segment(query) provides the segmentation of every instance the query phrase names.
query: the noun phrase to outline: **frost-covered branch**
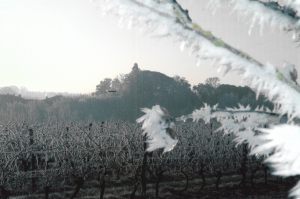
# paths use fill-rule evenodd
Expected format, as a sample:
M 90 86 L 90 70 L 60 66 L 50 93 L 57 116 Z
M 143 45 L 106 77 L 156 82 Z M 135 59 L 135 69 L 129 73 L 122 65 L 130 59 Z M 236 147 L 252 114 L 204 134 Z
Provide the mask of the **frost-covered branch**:
M 251 18 L 251 24 L 249 28 L 249 34 L 251 34 L 252 30 L 257 23 L 260 27 L 261 35 L 264 27 L 266 25 L 274 27 L 278 27 L 283 30 L 293 31 L 293 38 L 298 40 L 299 36 L 300 24 L 299 17 L 296 10 L 293 9 L 293 7 L 285 6 L 280 5 L 278 2 L 270 1 L 272 2 L 266 2 L 258 0 L 210 0 L 208 6 L 216 13 L 217 8 L 223 5 L 229 5 L 233 11 L 241 15 Z
M 272 167 L 274 175 L 284 176 L 288 177 L 289 176 L 293 176 L 300 175 L 300 150 L 299 146 L 300 134 L 300 127 L 293 125 L 280 125 L 282 126 L 277 126 L 271 129 L 264 129 L 260 130 L 265 134 L 257 136 L 260 140 L 264 142 L 263 144 L 254 148 L 251 153 L 254 154 L 264 154 L 268 153 L 271 155 L 264 161 Z M 300 198 L 300 180 L 297 185 L 291 190 L 290 195 L 291 197 Z
M 182 116 L 175 119 L 177 121 L 185 121 L 189 119 L 196 121 L 202 120 L 206 123 L 209 123 L 212 119 L 216 119 L 221 125 L 216 131 L 221 131 L 225 134 L 229 134 L 231 133 L 235 135 L 237 144 L 248 143 L 251 149 L 264 142 L 256 138 L 256 133 L 259 128 L 266 127 L 267 123 L 269 126 L 281 123 L 279 115 L 275 112 L 263 107 L 251 110 L 250 106 L 245 107 L 240 105 L 238 108 L 230 108 L 223 110 L 219 109 L 215 106 L 211 107 L 206 104 L 201 108 L 188 115 Z M 174 123 L 166 109 L 157 105 L 149 109 L 145 108 L 141 110 L 146 113 L 136 121 L 142 124 L 143 133 L 148 137 L 147 141 L 149 145 L 147 151 L 153 151 L 163 147 L 165 152 L 173 149 L 177 143 L 177 141 L 174 137 L 173 132 Z
M 272 166 L 274 175 L 278 175 L 283 176 L 300 175 L 300 159 L 299 161 L 300 153 L 299 143 L 300 135 L 300 127 L 293 125 L 286 125 L 281 125 L 270 129 L 260 129 L 263 133 L 262 135 L 256 136 L 260 139 L 264 141 L 269 141 L 257 147 L 251 152 L 254 154 L 259 154 L 269 152 L 267 153 L 274 152 L 265 160 Z
M 296 11 L 297 16 L 300 16 L 300 0 L 283 0 L 284 4 L 289 7 Z
M 269 8 L 282 13 L 282 14 L 290 17 L 296 19 L 294 20 L 298 20 L 300 19 L 298 13 L 297 8 L 296 8 L 292 5 L 290 3 L 284 4 L 274 0 L 274 1 L 255 0 L 254 0 L 251 1 L 256 1 L 260 3 Z
M 232 134 L 236 137 L 234 141 L 239 145 L 246 142 L 251 150 L 265 141 L 257 138 L 256 134 L 259 128 L 266 127 L 266 124 L 271 125 L 280 124 L 280 118 L 276 111 L 272 111 L 267 108 L 262 107 L 252 110 L 250 106 L 245 107 L 241 105 L 236 108 L 228 108 L 224 110 L 219 109 L 215 106 L 211 107 L 206 104 L 201 108 L 196 110 L 192 113 L 188 115 L 177 118 L 177 121 L 186 121 L 187 119 L 191 119 L 195 121 L 203 120 L 205 123 L 209 123 L 212 119 L 216 119 L 221 125 L 216 131 L 221 131 L 225 134 Z
M 173 130 L 174 124 L 170 119 L 170 117 L 166 110 L 167 109 L 162 108 L 158 105 L 152 107 L 152 109 L 145 108 L 141 110 L 145 113 L 145 114 L 136 121 L 139 123 L 143 123 L 142 126 L 143 132 L 147 137 L 147 142 L 148 144 L 147 151 L 151 152 L 157 149 L 163 148 L 165 153 L 166 152 L 171 151 L 176 145 L 178 141 L 178 140 L 174 138 L 174 136 L 172 132 Z

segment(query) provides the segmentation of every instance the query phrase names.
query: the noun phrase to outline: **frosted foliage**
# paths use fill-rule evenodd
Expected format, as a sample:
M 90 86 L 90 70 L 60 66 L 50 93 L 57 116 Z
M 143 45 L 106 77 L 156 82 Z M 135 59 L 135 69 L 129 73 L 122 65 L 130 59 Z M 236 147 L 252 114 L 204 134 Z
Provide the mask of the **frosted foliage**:
M 273 174 L 281 176 L 293 176 L 300 175 L 300 149 L 299 145 L 300 135 L 300 127 L 293 125 L 287 125 L 283 125 L 277 126 L 271 129 L 266 129 L 260 130 L 265 134 L 258 136 L 264 143 L 256 147 L 251 153 L 254 154 L 265 154 L 267 153 L 272 154 L 265 160 L 273 169 Z M 300 181 L 291 191 L 290 194 L 291 197 L 300 198 Z
M 191 118 L 195 121 L 203 120 L 205 123 L 209 123 L 211 119 L 215 118 L 221 125 L 216 131 L 222 131 L 226 134 L 232 133 L 236 136 L 235 141 L 238 145 L 244 143 L 248 143 L 248 145 L 251 149 L 264 142 L 260 139 L 257 139 L 255 133 L 258 129 L 263 127 L 267 124 L 278 124 L 280 119 L 277 115 L 270 115 L 274 112 L 262 112 L 266 110 L 266 109 L 262 107 L 255 110 L 261 110 L 257 112 L 251 111 L 251 106 L 244 106 L 240 105 L 236 108 L 228 108 L 225 110 L 217 110 L 216 106 L 212 107 L 205 104 L 203 108 L 193 111 L 193 113 L 189 115 L 180 117 L 182 119 L 186 120 L 187 118 Z
M 264 114 L 258 114 L 253 112 L 251 113 L 242 113 L 244 112 L 238 113 L 239 112 L 230 114 L 230 116 L 226 118 L 220 116 L 218 116 L 222 114 L 216 113 L 214 114 L 218 121 L 221 122 L 223 130 L 226 132 L 230 133 L 231 132 L 239 132 L 240 130 L 247 129 L 254 129 L 263 125 L 267 124 L 269 120 L 268 115 Z M 226 124 L 229 122 L 228 121 L 237 124 L 232 127 L 234 128 L 230 128 L 230 125 Z
M 258 138 L 267 142 L 255 148 L 251 153 L 257 154 L 273 152 L 265 161 L 270 164 L 274 170 L 272 171 L 276 175 L 285 176 L 300 175 L 300 149 L 299 145 L 300 135 L 300 126 L 289 125 L 285 124 L 286 125 L 281 125 L 274 127 L 270 129 L 262 129 L 263 135 L 259 135 Z
M 165 153 L 166 152 L 171 151 L 176 145 L 178 141 L 178 140 L 172 138 L 169 132 L 173 128 L 174 124 L 175 123 L 171 122 L 168 114 L 165 109 L 161 108 L 159 105 L 155 105 L 151 109 L 145 108 L 141 110 L 145 113 L 145 114 L 137 120 L 138 123 L 142 123 L 143 134 L 147 136 L 147 140 L 148 146 L 147 151 L 151 152 L 157 149 L 163 148 Z
M 293 118 L 294 117 L 300 117 L 300 106 L 299 102 L 300 98 L 298 86 L 297 86 L 292 82 L 287 79 L 283 76 L 279 76 L 277 70 L 274 70 L 273 66 L 268 65 L 268 66 L 261 70 L 260 69 L 256 70 L 251 70 L 254 68 L 246 68 L 246 71 L 244 73 L 244 77 L 251 80 L 250 83 L 250 87 L 256 89 L 257 94 L 262 93 L 275 103 L 275 105 L 278 109 L 277 111 L 283 114 L 287 113 L 289 117 Z
M 226 108 L 226 110 L 231 111 L 250 111 L 251 109 L 250 105 L 246 106 L 246 107 L 240 104 L 239 103 L 238 107 L 232 108 Z
M 196 110 L 192 113 L 192 117 L 193 121 L 197 121 L 201 119 L 204 120 L 205 123 L 209 123 L 211 118 L 211 107 L 206 104 L 205 104 L 203 108 Z
M 256 24 L 258 24 L 260 28 L 260 32 L 262 35 L 264 26 L 278 27 L 283 30 L 293 30 L 296 35 L 299 30 L 300 26 L 300 22 L 288 15 L 286 15 L 278 11 L 266 6 L 258 1 L 248 0 L 210 0 L 208 5 L 215 13 L 217 8 L 225 5 L 230 6 L 234 12 L 236 12 L 239 14 L 250 18 L 250 24 L 248 33 L 251 34 L 252 31 Z
M 280 73 L 284 76 L 283 77 L 290 81 L 295 82 L 293 83 L 297 84 L 297 80 L 298 76 L 296 68 L 296 66 L 292 64 L 285 63 L 281 68 L 279 68 Z
M 263 141 L 259 139 L 257 139 L 256 132 L 257 132 L 259 128 L 263 127 L 267 124 L 271 124 L 274 125 L 279 123 L 279 119 L 277 116 L 273 116 L 263 113 L 259 113 L 252 112 L 248 113 L 237 113 L 231 114 L 234 116 L 230 118 L 219 118 L 218 120 L 221 124 L 221 126 L 219 130 L 223 130 L 226 133 L 233 133 L 236 137 L 235 141 L 238 145 L 244 143 L 248 143 L 249 148 L 251 149 L 263 143 Z
M 242 131 L 241 131 L 235 134 L 236 136 L 237 137 L 233 140 L 238 144 L 236 145 L 239 145 L 243 143 L 247 143 L 250 149 L 252 149 L 254 147 L 259 145 L 260 143 L 261 145 L 261 141 L 258 139 L 257 138 L 255 134 L 255 131 L 251 129 L 247 129 Z

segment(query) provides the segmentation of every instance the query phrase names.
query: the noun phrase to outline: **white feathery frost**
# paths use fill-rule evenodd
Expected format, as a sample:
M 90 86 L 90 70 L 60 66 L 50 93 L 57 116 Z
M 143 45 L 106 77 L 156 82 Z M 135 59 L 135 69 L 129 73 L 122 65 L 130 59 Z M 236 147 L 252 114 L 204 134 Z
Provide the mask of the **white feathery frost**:
M 259 25 L 260 29 L 260 33 L 263 34 L 263 29 L 265 26 L 278 27 L 283 30 L 293 31 L 294 36 L 298 38 L 299 36 L 300 24 L 299 20 L 272 8 L 267 6 L 263 3 L 257 0 L 218 0 L 210 0 L 208 6 L 214 13 L 220 7 L 225 5 L 231 7 L 233 12 L 235 12 L 242 16 L 250 18 L 250 24 L 248 33 L 251 34 L 253 29 L 255 25 Z
M 294 64 L 284 63 L 284 65 L 282 67 L 278 68 L 278 72 L 281 73 L 284 78 L 290 81 L 295 83 L 296 84 L 297 84 L 298 72 L 297 74 L 296 66 Z
M 203 105 L 205 106 L 201 108 L 193 111 L 193 114 L 192 112 L 191 117 L 193 120 L 194 121 L 204 120 L 205 123 L 209 123 L 211 118 L 211 114 L 212 108 L 206 104 Z
M 284 124 L 286 125 L 282 125 L 276 126 L 270 129 L 260 129 L 265 134 L 257 136 L 263 143 L 254 148 L 250 154 L 269 155 L 265 162 L 271 166 L 274 175 L 285 176 L 285 177 L 292 176 L 300 175 L 300 149 L 299 145 L 300 135 L 300 128 L 299 126 Z M 300 198 L 300 180 L 297 185 L 290 191 L 290 197 Z
M 165 109 L 162 108 L 158 105 L 156 105 L 151 108 L 153 109 L 143 108 L 142 110 L 145 114 L 137 120 L 138 123 L 142 123 L 143 134 L 147 136 L 147 141 L 148 145 L 147 150 L 149 152 L 153 151 L 157 149 L 163 148 L 165 153 L 166 152 L 171 151 L 176 145 L 178 141 L 178 140 L 171 137 L 170 133 L 167 132 L 172 129 L 174 127 L 174 123 L 170 120 L 169 116 Z
M 276 115 L 270 115 L 269 113 L 257 112 L 249 110 L 242 106 L 241 109 L 236 109 L 232 112 L 224 114 L 222 111 L 215 112 L 213 115 L 221 125 L 216 131 L 221 131 L 227 134 L 232 133 L 235 137 L 234 141 L 239 145 L 247 142 L 249 148 L 252 149 L 264 142 L 257 138 L 256 133 L 258 129 L 263 127 L 267 124 L 272 125 L 278 124 L 280 122 L 280 118 Z
M 273 169 L 273 175 L 288 176 L 300 175 L 300 149 L 299 145 L 300 135 L 300 128 L 299 126 L 284 124 L 286 125 L 279 125 L 274 127 L 270 129 L 263 129 L 259 130 L 264 134 L 257 136 L 265 143 L 258 146 L 253 149 L 252 154 L 266 154 L 270 152 L 274 152 L 265 160 Z
M 289 196 L 295 198 L 295 199 L 299 199 L 300 197 L 300 181 L 298 181 L 297 185 L 293 187 L 290 191 Z
M 247 143 L 250 149 L 260 145 L 260 144 L 265 142 L 257 138 L 256 133 L 259 129 L 265 127 L 266 124 L 271 125 L 280 124 L 280 119 L 279 115 L 270 111 L 265 113 L 266 108 L 262 107 L 258 109 L 262 111 L 253 111 L 250 106 L 244 106 L 240 105 L 235 108 L 228 108 L 224 110 L 217 109 L 217 106 L 211 107 L 205 103 L 204 107 L 197 109 L 190 114 L 177 118 L 177 120 L 185 121 L 190 118 L 194 121 L 202 120 L 206 123 L 209 123 L 211 119 L 215 118 L 221 125 L 216 131 L 220 131 L 226 134 L 234 134 L 236 138 L 234 141 L 239 145 L 245 143 Z
M 231 111 L 250 111 L 251 109 L 250 105 L 244 106 L 240 104 L 238 104 L 238 107 L 230 108 L 226 108 L 226 110 Z
M 260 145 L 262 143 L 261 140 L 257 139 L 257 137 L 254 130 L 252 129 L 247 129 L 237 132 L 234 133 L 235 136 L 234 143 L 235 141 L 237 146 L 243 144 L 243 143 L 248 144 L 248 146 L 250 149 L 251 150 L 256 146 Z

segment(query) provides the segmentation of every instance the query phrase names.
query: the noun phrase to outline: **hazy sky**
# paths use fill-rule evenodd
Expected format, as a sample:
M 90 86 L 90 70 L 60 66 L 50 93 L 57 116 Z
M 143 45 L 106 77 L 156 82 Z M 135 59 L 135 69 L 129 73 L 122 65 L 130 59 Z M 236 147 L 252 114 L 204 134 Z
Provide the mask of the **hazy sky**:
M 195 59 L 186 52 L 181 52 L 178 44 L 171 39 L 162 39 L 152 38 L 139 33 L 135 29 L 129 30 L 118 27 L 118 19 L 112 16 L 103 16 L 100 8 L 102 1 L 74 0 L 0 0 L 0 87 L 9 85 L 24 86 L 31 90 L 79 92 L 84 93 L 94 91 L 96 85 L 105 77 L 112 77 L 129 72 L 134 62 L 138 62 L 141 69 L 159 71 L 171 76 L 178 75 L 186 77 L 193 84 L 202 82 L 208 77 L 217 75 L 216 70 L 207 62 L 198 67 L 195 64 Z M 256 30 L 249 38 L 248 34 L 249 20 L 237 16 L 224 7 L 216 16 L 206 9 L 206 0 L 180 0 L 183 6 L 189 10 L 193 19 L 204 27 L 234 46 L 245 51 L 264 63 L 268 62 L 281 65 L 284 60 L 299 65 L 299 49 L 291 40 L 291 35 L 275 30 L 269 30 L 267 26 L 263 37 Z M 239 76 L 227 76 L 221 80 L 226 83 L 239 83 Z

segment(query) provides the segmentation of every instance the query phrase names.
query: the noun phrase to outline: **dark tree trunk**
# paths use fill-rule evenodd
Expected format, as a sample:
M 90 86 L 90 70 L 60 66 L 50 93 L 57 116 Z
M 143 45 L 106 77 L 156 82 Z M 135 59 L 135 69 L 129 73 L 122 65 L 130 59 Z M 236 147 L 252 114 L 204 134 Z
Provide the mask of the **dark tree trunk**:
M 30 166 L 31 172 L 35 171 L 36 170 L 35 159 L 35 155 L 33 154 L 31 154 L 30 162 Z M 29 145 L 32 146 L 34 145 L 34 134 L 33 129 L 30 128 L 29 131 Z M 36 190 L 36 182 L 35 177 L 32 177 L 31 180 L 31 190 L 33 194 Z
M 171 188 L 172 189 L 168 189 L 171 193 L 176 194 L 183 194 L 181 193 L 187 191 L 189 184 L 189 178 L 187 174 L 188 173 L 185 173 L 182 169 L 181 172 L 185 177 L 185 182 L 186 180 L 184 188 L 180 190 L 175 190 Z
M 147 145 L 145 141 L 144 143 L 144 151 L 145 151 L 144 153 L 142 166 L 141 171 L 141 181 L 142 193 L 142 197 L 144 198 L 146 197 L 147 185 L 147 180 L 146 173 L 148 165 L 147 166 L 148 153 L 146 151 Z
M 242 177 L 242 179 L 240 183 L 241 186 L 245 186 L 247 178 L 247 171 L 248 167 L 247 169 L 248 155 L 248 148 L 247 144 L 243 144 L 243 157 L 241 165 L 241 169 L 240 169 Z
M 130 196 L 130 199 L 135 199 L 135 195 L 140 183 L 138 181 L 134 186 L 134 188 Z
M 74 199 L 79 192 L 84 183 L 84 179 L 82 177 L 78 177 L 80 178 L 77 178 L 75 184 L 76 182 L 76 186 L 74 191 L 70 198 L 70 199 Z
M 45 199 L 49 199 L 49 196 L 50 188 L 51 187 L 47 186 L 45 188 L 44 186 Z
M 101 190 L 100 195 L 100 199 L 103 199 L 104 198 L 105 186 L 105 179 L 103 179 L 101 184 L 100 187 Z
M 159 184 L 163 177 L 163 175 L 164 171 L 156 171 L 157 181 L 156 179 L 155 190 L 155 194 L 156 198 L 159 198 Z
M 264 177 L 265 185 L 267 185 L 268 181 L 268 169 L 265 165 L 264 168 Z
M 204 165 L 205 164 L 201 163 L 201 167 L 199 173 L 201 177 L 202 181 L 201 190 L 205 188 L 204 187 L 206 186 L 206 178 L 204 172 Z
M 182 169 L 181 172 L 185 177 L 186 181 L 185 187 L 180 191 L 182 192 L 187 191 L 189 184 L 189 178 L 187 174 L 188 173 L 185 173 Z
M 216 175 L 217 173 L 216 177 L 217 175 L 216 184 L 216 188 L 218 191 L 219 187 L 221 181 L 222 173 L 221 171 L 217 171 Z
M 104 198 L 104 194 L 106 185 L 106 180 L 105 178 L 107 173 L 106 171 L 106 167 L 103 172 L 101 173 L 103 174 L 99 174 L 100 188 L 100 199 L 103 199 Z
M 136 192 L 140 184 L 139 178 L 140 174 L 139 176 L 139 172 L 141 168 L 140 166 L 138 167 L 137 168 L 135 172 L 134 178 L 136 183 L 134 185 L 133 191 L 131 192 L 130 199 L 134 199 L 135 197 Z
M 256 166 L 255 168 L 251 170 L 251 176 L 250 180 L 251 182 L 251 186 L 254 187 L 255 186 L 255 182 L 254 181 L 256 172 L 259 170 L 259 166 Z
M 1 193 L 0 198 L 3 199 L 9 199 L 10 195 L 10 192 L 3 187 L 5 186 L 0 186 L 0 195 Z

